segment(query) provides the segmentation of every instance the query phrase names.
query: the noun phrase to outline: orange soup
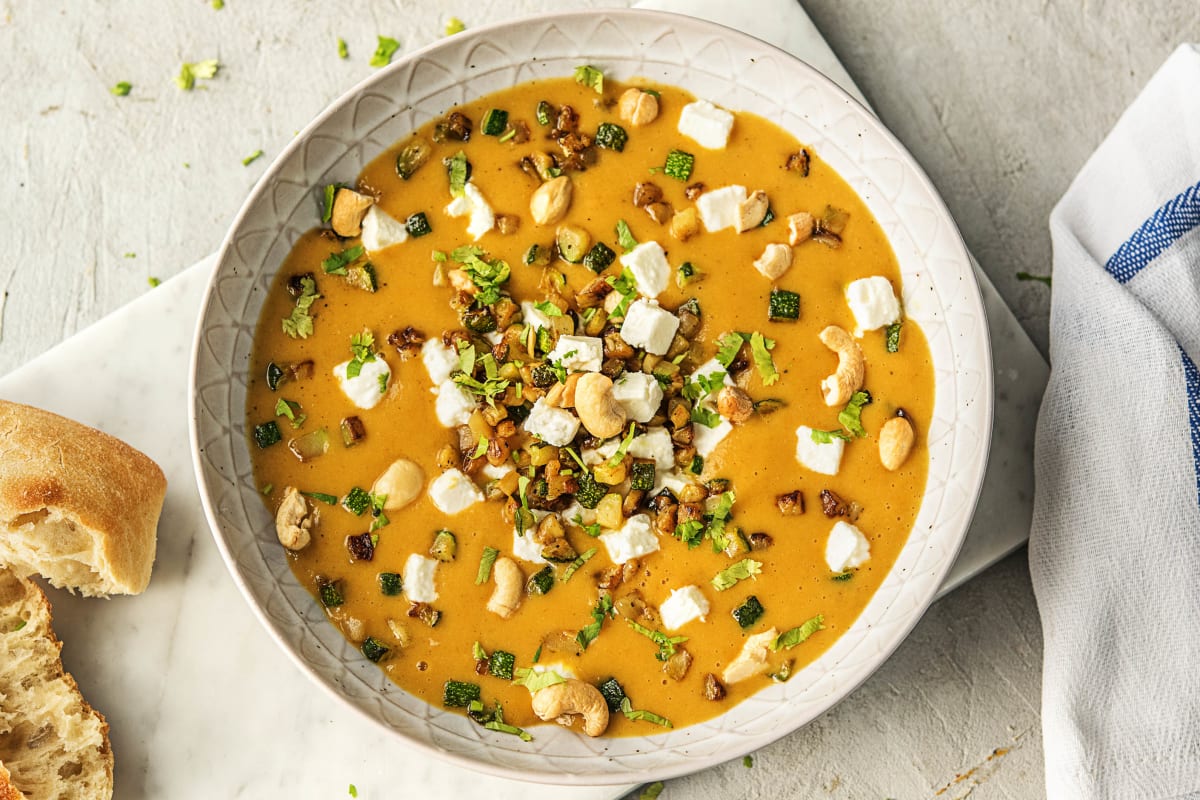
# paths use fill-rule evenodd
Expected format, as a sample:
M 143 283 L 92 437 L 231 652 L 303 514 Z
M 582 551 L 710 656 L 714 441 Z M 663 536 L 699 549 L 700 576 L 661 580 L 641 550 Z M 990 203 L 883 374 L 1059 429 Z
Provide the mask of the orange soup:
M 534 736 L 544 720 L 570 724 L 583 735 L 645 735 L 706 720 L 810 663 L 852 625 L 881 583 L 909 535 L 925 488 L 934 385 L 930 355 L 919 327 L 901 319 L 899 267 L 884 234 L 859 196 L 810 149 L 767 119 L 698 101 L 682 89 L 642 82 L 618 85 L 585 67 L 571 77 L 523 84 L 451 110 L 325 193 L 324 219 L 291 250 L 265 302 L 255 338 L 247 414 L 255 474 L 297 578 L 338 628 L 399 686 L 436 706 L 460 709 L 499 735 Z

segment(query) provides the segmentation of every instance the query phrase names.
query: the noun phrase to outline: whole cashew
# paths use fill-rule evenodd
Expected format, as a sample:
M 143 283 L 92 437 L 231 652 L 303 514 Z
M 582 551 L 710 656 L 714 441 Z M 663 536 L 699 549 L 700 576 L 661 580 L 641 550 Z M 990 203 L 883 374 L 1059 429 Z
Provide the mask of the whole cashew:
M 895 416 L 884 423 L 879 435 L 879 452 L 882 465 L 889 471 L 897 471 L 907 459 L 914 445 L 915 435 L 911 424 L 907 418 L 900 416 Z
M 839 361 L 836 371 L 821 382 L 821 389 L 826 406 L 838 406 L 846 404 L 855 392 L 862 388 L 865 374 L 865 361 L 860 347 L 850 334 L 838 326 L 827 326 L 819 335 L 821 342 L 838 355 Z
M 532 709 L 539 718 L 546 721 L 557 720 L 564 724 L 569 724 L 569 716 L 581 716 L 584 721 L 584 732 L 591 737 L 597 737 L 604 733 L 609 723 L 609 709 L 603 696 L 595 686 L 580 680 L 569 678 L 563 682 L 541 689 L 532 696 Z
M 511 617 L 521 604 L 525 577 L 521 569 L 513 560 L 506 557 L 499 557 L 493 565 L 493 576 L 495 587 L 487 605 L 487 610 L 505 619 Z
M 760 225 L 764 219 L 769 208 L 769 200 L 765 191 L 757 190 L 738 205 L 738 219 L 737 228 L 738 232 L 744 232 Z
M 753 267 L 769 280 L 776 280 L 786 273 L 791 266 L 793 258 L 792 248 L 786 244 L 772 243 L 766 246 L 761 256 L 753 262 Z
M 535 223 L 539 225 L 548 225 L 555 224 L 564 218 L 570 206 L 573 192 L 573 185 L 570 178 L 566 175 L 561 175 L 542 184 L 533 194 L 530 201 L 530 212 Z
M 318 520 L 317 509 L 311 508 L 307 500 L 296 487 L 289 486 L 284 489 L 284 497 L 277 510 L 275 521 L 277 536 L 281 544 L 286 548 L 293 551 L 303 550 L 311 541 L 311 530 Z
M 383 508 L 388 511 L 396 511 L 408 505 L 420 496 L 425 484 L 424 472 L 419 465 L 407 458 L 400 458 L 393 462 L 376 480 L 371 489 L 371 494 L 386 497 Z
M 658 115 L 659 111 L 658 99 L 653 95 L 638 88 L 630 88 L 623 93 L 618 102 L 618 112 L 621 119 L 634 127 L 637 127 L 651 123 Z
M 726 685 L 736 683 L 759 673 L 765 668 L 769 645 L 778 635 L 776 628 L 771 629 L 749 637 L 744 643 L 741 651 L 735 659 L 728 664 L 721 676 Z
M 601 438 L 608 438 L 618 435 L 624 428 L 626 420 L 626 413 L 623 407 L 614 396 L 612 379 L 601 373 L 586 373 L 580 377 L 575 387 L 575 408 L 582 424 L 592 435 Z
M 343 187 L 337 190 L 331 211 L 331 226 L 338 235 L 344 237 L 360 236 L 362 232 L 362 220 L 375 202 L 374 198 Z

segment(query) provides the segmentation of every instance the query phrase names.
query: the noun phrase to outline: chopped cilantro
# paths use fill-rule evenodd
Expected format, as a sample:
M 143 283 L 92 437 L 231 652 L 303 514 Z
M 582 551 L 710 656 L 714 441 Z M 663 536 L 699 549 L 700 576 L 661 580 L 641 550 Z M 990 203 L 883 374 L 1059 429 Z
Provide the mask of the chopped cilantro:
M 610 469 L 619 465 L 624 458 L 636 434 L 636 425 L 631 423 L 628 431 L 614 455 L 608 460 L 607 465 Z
M 562 311 L 553 303 L 549 301 L 534 302 L 534 308 L 546 315 L 548 317 L 559 317 L 563 316 Z
M 577 570 L 584 566 L 597 552 L 597 548 L 593 547 L 581 554 L 564 569 L 561 580 L 565 582 L 569 580 Z M 594 526 L 599 530 L 599 525 Z
M 260 148 L 253 153 L 246 157 L 242 161 L 242 165 L 247 166 L 263 156 L 264 152 Z
M 337 51 L 339 59 L 347 59 L 349 54 L 347 44 L 344 39 L 339 37 L 337 40 Z
M 339 498 L 335 495 L 317 492 L 301 492 L 302 495 L 322 502 L 332 506 L 333 505 L 337 505 Z
M 324 200 L 322 218 L 322 223 L 328 223 L 331 219 L 334 201 L 337 190 L 340 187 L 336 184 L 331 183 L 324 187 Z
M 744 340 L 742 334 L 735 332 L 724 334 L 718 341 L 718 351 L 716 355 L 716 360 L 727 370 L 736 358 L 743 344 Z
M 597 523 L 585 524 L 581 514 L 577 514 L 571 521 L 583 529 L 586 534 L 594 538 L 601 534 L 601 526 Z M 565 575 L 563 579 L 565 581 L 569 575 Z M 585 472 L 584 475 L 590 478 L 589 474 Z
M 546 687 L 565 682 L 565 677 L 552 670 L 536 671 L 529 668 L 514 668 L 513 684 L 523 686 L 532 694 Z
M 216 58 L 194 63 L 183 63 L 179 75 L 174 79 L 177 85 L 181 90 L 190 91 L 194 88 L 197 79 L 207 80 L 215 77 L 219 69 L 220 65 Z
M 582 65 L 575 68 L 574 73 L 574 79 L 578 84 L 589 87 L 599 94 L 603 94 L 604 76 L 602 71 L 589 65 Z
M 602 594 L 596 606 L 592 609 L 591 614 L 593 621 L 578 632 L 576 639 L 581 648 L 585 649 L 599 636 L 604 620 L 614 613 L 611 599 L 608 594 Z
M 631 301 L 637 297 L 636 280 L 629 268 L 624 268 L 620 276 L 610 276 L 604 279 L 616 291 L 622 296 L 622 300 L 612 311 L 611 317 L 620 317 L 624 315 Z
M 161 280 L 154 276 L 150 276 L 146 279 L 148 283 L 151 288 L 155 288 L 161 284 Z
M 644 720 L 666 728 L 673 728 L 673 723 L 664 717 L 649 711 L 634 709 L 628 697 L 627 696 L 622 699 L 620 708 L 623 714 L 630 720 Z
M 770 386 L 777 382 L 780 376 L 775 367 L 770 351 L 775 345 L 775 341 L 765 337 L 757 331 L 751 334 L 750 339 L 752 357 L 764 386 Z
M 492 568 L 499 554 L 497 549 L 486 545 L 481 556 L 480 562 L 475 581 L 475 585 L 482 585 L 489 579 Z
M 718 591 L 724 591 L 734 586 L 739 581 L 757 576 L 761 571 L 762 563 L 751 559 L 743 559 L 718 573 L 711 581 L 711 585 Z
M 364 364 L 375 360 L 374 343 L 373 333 L 365 329 L 360 333 L 352 334 L 350 348 L 353 355 L 352 360 L 347 364 L 346 371 L 347 379 L 352 379 L 359 375 Z
M 715 509 L 705 516 L 710 518 L 706 532 L 712 543 L 713 552 L 723 552 L 729 545 L 729 539 L 725 532 L 725 523 L 729 517 L 736 498 L 735 493 L 731 490 L 723 493 Z
M 753 758 L 750 754 L 743 757 L 742 763 L 744 767 L 749 768 L 753 768 Z
M 296 413 L 301 407 L 300 403 L 292 401 L 290 402 L 282 398 L 277 401 L 275 408 L 275 414 L 278 416 L 284 416 L 291 422 L 294 428 L 299 428 L 306 419 L 306 415 Z
M 322 268 L 326 274 L 347 275 L 347 266 L 361 258 L 365 253 L 365 249 L 361 244 L 345 249 L 339 253 L 332 253 L 322 261 Z
M 449 191 L 454 198 L 463 196 L 465 184 L 469 180 L 470 166 L 464 152 L 460 150 L 455 155 L 444 161 L 446 166 L 449 180 Z
M 132 84 L 126 81 L 122 81 L 115 84 L 110 90 L 113 95 L 122 97 L 129 95 L 132 88 Z
M 350 783 L 348 789 L 348 793 L 350 797 L 354 798 L 358 798 L 358 791 L 354 783 Z M 216 2 L 220 2 L 220 0 L 214 0 L 214 5 Z
M 308 312 L 314 301 L 322 296 L 316 292 L 315 281 L 309 277 L 303 277 L 300 282 L 302 287 L 300 296 L 296 297 L 295 306 L 290 316 L 282 321 L 282 327 L 285 334 L 292 338 L 306 338 L 312 334 L 314 329 L 313 318 Z
M 781 634 L 771 644 L 771 648 L 776 651 L 783 649 L 790 649 L 805 641 L 816 632 L 824 629 L 823 620 L 823 615 L 818 614 L 804 623 Z
M 871 403 L 872 399 L 869 393 L 865 389 L 854 393 L 846 407 L 839 413 L 838 420 L 848 432 L 859 438 L 865 437 L 867 433 L 861 422 L 861 415 L 863 407 Z
M 452 16 L 447 22 L 445 26 L 444 33 L 445 36 L 450 36 L 464 31 L 466 27 L 462 20 L 456 17 Z
M 668 637 L 665 633 L 645 627 L 632 620 L 626 619 L 627 623 L 638 633 L 652 640 L 659 648 L 655 658 L 660 661 L 666 661 L 676 653 L 676 645 L 688 641 L 687 636 Z
M 619 219 L 616 224 L 616 231 L 618 243 L 625 252 L 628 252 L 638 246 L 637 240 L 633 237 L 632 233 L 627 223 L 623 219 Z
M 703 523 L 697 520 L 691 520 L 677 525 L 673 535 L 691 548 L 698 546 L 703 539 L 704 527 Z
M 451 258 L 460 263 L 477 288 L 476 301 L 481 305 L 492 305 L 500 299 L 502 285 L 508 281 L 511 273 L 509 265 L 501 258 L 489 261 L 482 258 L 483 251 L 474 247 L 460 247 L 451 252 Z
M 377 47 L 372 56 L 369 62 L 370 66 L 377 68 L 387 66 L 391 61 L 392 57 L 399 48 L 400 44 L 397 40 L 389 37 L 381 36 L 377 36 Z
M 813 442 L 820 444 L 831 444 L 834 438 L 838 438 L 844 441 L 851 441 L 854 437 L 840 430 L 832 430 L 828 431 L 813 429 L 810 436 Z

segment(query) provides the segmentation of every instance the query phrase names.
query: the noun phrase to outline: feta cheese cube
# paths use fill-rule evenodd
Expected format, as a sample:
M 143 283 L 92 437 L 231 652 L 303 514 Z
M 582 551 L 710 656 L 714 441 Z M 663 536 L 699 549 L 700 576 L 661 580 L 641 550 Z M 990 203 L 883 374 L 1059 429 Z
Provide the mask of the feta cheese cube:
M 732 423 L 723 418 L 716 427 L 709 427 L 701 423 L 693 423 L 693 444 L 699 456 L 706 458 L 713 452 L 721 442 L 733 429 Z
M 586 509 L 576 501 L 573 500 L 572 503 L 561 511 L 560 515 L 565 524 L 577 526 L 594 524 L 596 519 L 596 511 L 593 509 Z
M 653 459 L 656 463 L 656 471 L 672 470 L 675 466 L 673 446 L 670 433 L 662 426 L 649 428 L 645 434 L 635 437 L 628 448 L 628 454 L 636 458 Z
M 846 287 L 845 294 L 847 302 L 855 318 L 857 329 L 854 335 L 861 336 L 864 331 L 874 330 L 893 323 L 899 320 L 901 311 L 899 302 L 895 295 L 891 282 L 883 276 L 874 276 L 853 281 Z
M 664 489 L 668 490 L 678 499 L 682 490 L 693 483 L 692 480 L 677 471 L 656 471 L 656 480 L 653 493 L 656 494 Z
M 663 309 L 654 301 L 638 299 L 630 305 L 620 332 L 622 339 L 632 346 L 643 348 L 646 352 L 656 355 L 665 355 L 669 348 L 679 325 L 679 320 L 675 315 Z
M 438 560 L 414 553 L 409 555 L 405 563 L 402 575 L 403 591 L 410 601 L 428 603 L 435 602 L 439 597 L 435 584 L 435 578 Z
M 421 348 L 422 360 L 434 386 L 438 386 L 448 379 L 453 371 L 459 368 L 459 356 L 453 348 L 445 346 L 439 338 L 432 338 L 427 340 Z
M 456 468 L 443 473 L 433 480 L 429 487 L 430 498 L 436 508 L 446 514 L 456 514 L 476 503 L 484 500 L 483 494 L 469 477 Z
M 703 622 L 710 609 L 710 605 L 698 586 L 690 585 L 672 591 L 668 599 L 661 603 L 659 607 L 660 617 L 665 628 L 672 630 L 676 630 L 692 620 L 699 619 Z
M 604 545 L 611 561 L 615 564 L 622 564 L 632 559 L 644 556 L 659 550 L 660 546 L 658 538 L 653 529 L 651 518 L 646 514 L 638 514 L 629 518 L 621 529 L 602 534 L 599 538 Z
M 802 424 L 796 431 L 797 438 L 796 459 L 801 465 L 817 473 L 828 475 L 836 475 L 840 468 L 840 463 L 845 445 L 845 440 L 834 436 L 829 443 L 819 443 L 813 440 L 812 435 L 813 429 Z
M 681 112 L 678 124 L 679 132 L 691 138 L 703 147 L 716 150 L 725 148 L 734 124 L 734 114 L 706 100 L 699 100 L 684 106 Z
M 363 219 L 361 239 L 362 246 L 369 252 L 377 252 L 393 245 L 405 242 L 409 237 L 405 223 L 395 219 L 385 212 L 376 204 L 371 206 Z
M 508 463 L 499 466 L 495 466 L 489 463 L 485 463 L 481 470 L 484 475 L 491 480 L 497 480 L 502 478 L 515 469 L 514 464 Z
M 525 430 L 548 444 L 561 447 L 570 444 L 579 430 L 580 424 L 579 419 L 569 411 L 547 405 L 544 398 L 538 398 L 524 423 Z
M 696 201 L 696 208 L 707 231 L 712 232 L 731 227 L 736 229 L 740 220 L 739 205 L 747 199 L 747 188 L 739 185 L 732 185 L 702 193 Z
M 347 361 L 335 366 L 333 372 L 343 393 L 359 408 L 369 409 L 377 405 L 386 392 L 391 373 L 390 368 L 380 355 L 376 355 L 374 360 L 363 363 L 359 374 L 353 378 L 347 377 L 347 370 L 351 362 Z
M 521 307 L 524 321 L 527 326 L 531 326 L 535 329 L 552 329 L 552 324 L 551 319 L 548 315 L 536 308 L 534 302 L 530 301 L 521 301 Z
M 632 250 L 620 257 L 621 266 L 628 268 L 634 277 L 639 293 L 647 297 L 655 297 L 667 288 L 671 274 L 671 269 L 662 246 L 654 241 L 648 241 L 639 244 Z
M 473 239 L 477 240 L 495 226 L 495 216 L 493 210 L 484 197 L 482 193 L 474 183 L 468 182 L 464 186 L 463 194 L 455 198 L 446 206 L 445 211 L 448 216 L 456 218 L 469 216 L 467 232 Z
M 512 550 L 515 557 L 527 562 L 542 564 L 549 563 L 541 555 L 543 546 L 535 541 L 533 536 L 536 524 L 550 513 L 545 511 L 534 509 L 532 512 L 535 522 L 535 526 L 526 530 L 523 534 L 518 532 L 515 526 L 513 532 L 513 543 Z
M 447 428 L 451 428 L 467 424 L 472 414 L 477 409 L 477 402 L 474 396 L 465 389 L 451 380 L 446 380 L 438 387 L 435 405 L 435 411 L 439 422 Z
M 825 556 L 828 567 L 833 573 L 841 573 L 860 566 L 870 559 L 870 546 L 868 540 L 856 526 L 843 521 L 838 521 L 832 527 L 826 545 Z
M 626 412 L 627 418 L 639 422 L 648 422 L 657 412 L 663 398 L 662 388 L 653 375 L 642 372 L 625 372 L 613 385 L 613 395 Z
M 547 359 L 560 364 L 569 372 L 600 372 L 603 360 L 603 342 L 600 338 L 583 336 L 567 335 L 561 335 L 551 353 L 547 354 Z

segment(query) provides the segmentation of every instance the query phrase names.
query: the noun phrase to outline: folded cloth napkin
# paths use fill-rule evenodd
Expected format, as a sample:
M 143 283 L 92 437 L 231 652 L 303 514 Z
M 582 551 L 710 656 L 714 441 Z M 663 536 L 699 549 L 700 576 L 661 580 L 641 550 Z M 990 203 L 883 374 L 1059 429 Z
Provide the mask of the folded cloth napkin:
M 1031 573 L 1044 631 L 1043 724 L 1048 798 L 1200 798 L 1200 74 L 1200 48 L 1183 45 L 1161 67 L 1072 184 L 1050 217 L 1054 259 L 1050 330 L 1052 372 L 1039 417 L 1035 456 L 1036 498 L 1029 553 Z

